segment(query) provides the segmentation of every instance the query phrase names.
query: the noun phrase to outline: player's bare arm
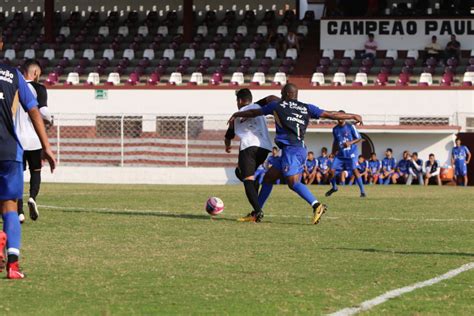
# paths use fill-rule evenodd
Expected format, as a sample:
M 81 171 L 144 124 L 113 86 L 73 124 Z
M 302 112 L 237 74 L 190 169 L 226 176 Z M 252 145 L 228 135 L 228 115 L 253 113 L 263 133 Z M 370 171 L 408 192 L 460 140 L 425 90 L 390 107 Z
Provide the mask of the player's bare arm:
M 363 123 L 362 116 L 358 115 L 359 114 L 346 113 L 331 111 L 324 111 L 321 115 L 320 117 L 335 120 L 353 120 L 357 123 L 355 124 L 363 125 Z
M 228 153 L 232 152 L 231 151 L 231 144 L 232 140 L 235 136 L 234 124 L 233 123 L 230 123 L 227 131 L 225 135 L 224 141 L 225 145 L 225 151 Z
M 47 160 L 50 166 L 51 172 L 53 172 L 56 167 L 56 161 L 55 156 L 51 149 L 46 132 L 45 126 L 43 120 L 39 111 L 37 107 L 34 107 L 28 111 L 29 116 L 31 120 L 42 146 L 43 152 L 42 152 L 44 160 Z

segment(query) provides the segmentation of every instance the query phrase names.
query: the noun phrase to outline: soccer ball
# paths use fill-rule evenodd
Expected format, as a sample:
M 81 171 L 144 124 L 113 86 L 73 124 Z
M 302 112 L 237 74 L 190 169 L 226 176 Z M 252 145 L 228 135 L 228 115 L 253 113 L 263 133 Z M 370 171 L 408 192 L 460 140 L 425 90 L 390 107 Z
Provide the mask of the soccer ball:
M 205 207 L 206 212 L 212 216 L 217 215 L 223 212 L 224 208 L 224 204 L 222 200 L 220 198 L 216 197 L 210 197 L 207 201 Z

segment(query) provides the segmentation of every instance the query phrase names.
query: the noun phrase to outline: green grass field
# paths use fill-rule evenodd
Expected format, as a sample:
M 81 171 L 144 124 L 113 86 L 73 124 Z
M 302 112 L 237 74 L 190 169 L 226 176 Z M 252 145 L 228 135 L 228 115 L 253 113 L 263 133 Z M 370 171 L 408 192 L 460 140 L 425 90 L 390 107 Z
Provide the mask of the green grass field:
M 171 186 L 43 184 L 39 201 L 41 216 L 38 222 L 28 221 L 23 227 L 22 267 L 28 277 L 21 281 L 0 280 L 1 297 L 0 314 L 23 315 L 129 315 L 210 314 L 221 315 L 326 314 L 355 305 L 391 290 L 435 277 L 474 260 L 474 188 L 436 187 L 368 187 L 368 199 L 359 199 L 357 187 L 342 189 L 331 198 L 322 198 L 329 206 L 329 211 L 318 226 L 310 225 L 310 208 L 284 185 L 276 187 L 266 207 L 266 216 L 263 223 L 239 223 L 234 220 L 250 211 L 241 186 Z M 449 280 L 407 294 L 378 306 L 366 313 L 376 315 L 474 315 L 474 269 Z M 212 195 L 222 198 L 227 206 L 224 212 L 217 220 L 211 220 L 204 211 L 205 200 Z M 313 192 L 322 197 L 327 187 L 312 186 Z

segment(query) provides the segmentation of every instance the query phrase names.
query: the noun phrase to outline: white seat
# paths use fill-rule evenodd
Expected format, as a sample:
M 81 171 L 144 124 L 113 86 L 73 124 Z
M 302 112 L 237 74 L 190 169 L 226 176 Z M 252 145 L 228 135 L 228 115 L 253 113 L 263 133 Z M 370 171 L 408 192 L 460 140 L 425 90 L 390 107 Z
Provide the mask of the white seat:
M 470 56 L 470 57 L 474 57 L 474 48 L 472 51 L 471 49 Z
M 285 73 L 283 72 L 279 72 L 275 73 L 273 81 L 274 84 L 283 85 L 285 85 L 287 82 L 287 77 Z
M 175 53 L 174 49 L 168 48 L 169 49 L 165 49 L 163 53 L 163 58 L 168 58 L 169 60 L 173 60 L 175 57 Z
M 252 60 L 254 60 L 256 57 L 256 52 L 254 48 L 247 48 L 244 52 L 244 57 L 249 58 Z
M 238 34 L 240 34 L 244 36 L 247 36 L 248 32 L 247 26 L 243 25 L 241 25 L 237 27 L 236 32 Z
M 202 85 L 203 83 L 203 76 L 201 72 L 194 72 L 191 74 L 190 83 L 198 85 Z
M 76 72 L 69 72 L 66 81 L 69 84 L 76 85 L 80 83 L 79 76 L 80 75 Z
M 355 50 L 353 49 L 348 49 L 344 51 L 344 53 L 343 57 L 346 58 L 354 59 L 356 54 L 355 55 Z
M 187 59 L 194 60 L 195 58 L 195 50 L 191 48 L 189 48 L 185 50 L 183 56 L 185 58 L 189 58 Z
M 279 25 L 277 28 L 277 34 L 283 34 L 281 35 L 286 36 L 288 33 L 288 27 L 285 25 Z
M 219 34 L 220 34 L 225 37 L 226 36 L 228 35 L 228 27 L 224 25 L 222 25 L 218 27 L 216 33 Z
M 264 85 L 266 82 L 266 78 L 264 73 L 262 72 L 255 72 L 252 78 L 251 82 L 260 85 Z
M 5 50 L 4 58 L 7 59 L 12 60 L 16 58 L 16 51 L 13 49 L 9 49 Z
M 181 34 L 181 36 L 184 32 L 184 29 L 182 25 L 181 25 L 179 26 L 178 27 L 176 33 L 177 34 Z
M 70 49 L 65 49 L 65 51 L 63 53 L 63 58 L 67 58 L 69 60 L 73 60 L 75 57 L 75 53 L 74 49 L 68 48 Z
M 106 37 L 109 35 L 109 27 L 107 26 L 101 26 L 98 31 L 98 34 L 103 36 Z
M 35 57 L 35 50 L 33 49 L 26 49 L 24 52 L 24 58 L 29 59 L 34 59 Z
M 306 36 L 308 33 L 308 27 L 305 25 L 299 25 L 297 28 L 297 34 L 303 34 L 301 35 Z
M 210 60 L 214 60 L 215 58 L 216 52 L 215 54 L 215 49 L 211 48 L 209 48 L 205 50 L 204 54 L 204 58 L 209 58 Z
M 87 58 L 89 60 L 93 60 L 95 56 L 95 53 L 93 49 L 85 49 L 83 53 L 83 58 Z
M 474 86 L 474 72 L 465 72 L 463 76 L 463 82 L 471 82 Z
M 166 37 L 168 34 L 168 27 L 166 26 L 159 26 L 157 32 L 157 34 L 159 34 L 163 36 L 164 37 Z
M 238 85 L 243 85 L 244 83 L 244 76 L 242 72 L 234 72 L 232 75 L 230 82 L 233 84 Z
M 148 36 L 149 32 L 148 26 L 144 25 L 143 25 L 138 28 L 137 33 L 138 34 L 142 35 L 144 37 Z
M 43 54 L 43 57 L 49 60 L 51 60 L 55 58 L 55 53 L 54 49 L 46 49 Z
M 88 84 L 97 85 L 100 83 L 100 77 L 98 73 L 96 72 L 92 72 L 88 74 L 87 81 Z
M 128 26 L 120 26 L 117 33 L 125 37 L 127 37 L 129 34 L 129 30 Z
M 64 35 L 62 36 L 68 37 L 70 34 L 70 30 L 69 26 L 62 26 L 60 29 L 59 34 Z
M 265 57 L 267 57 L 273 60 L 275 60 L 277 57 L 277 52 L 275 48 L 267 48 L 265 52 Z
M 143 58 L 148 58 L 146 59 L 153 60 L 155 58 L 155 54 L 153 49 L 147 48 L 149 49 L 145 49 L 143 53 Z
M 419 83 L 424 84 L 428 84 L 426 85 L 431 86 L 433 83 L 432 74 L 430 73 L 421 73 L 419 80 Z
M 419 55 L 419 54 L 418 50 L 411 49 L 413 50 L 408 50 L 407 54 L 407 58 L 412 58 L 416 60 L 418 59 Z
M 179 85 L 183 84 L 182 83 L 182 74 L 178 72 L 174 72 L 170 74 L 169 82 L 170 84 Z
M 108 77 L 107 82 L 112 83 L 114 85 L 119 85 L 120 83 L 120 77 L 119 73 L 115 72 L 113 72 L 108 75 Z
M 133 60 L 135 56 L 134 54 L 134 50 L 129 48 L 123 51 L 123 56 L 121 57 L 126 58 L 129 60 Z
M 296 48 L 288 48 L 286 52 L 285 57 L 289 58 L 293 58 L 291 59 L 296 60 L 298 56 L 298 53 Z
M 324 49 L 323 52 L 322 57 L 325 58 L 329 58 L 331 61 L 334 57 L 334 50 L 330 49 Z
M 346 83 L 346 75 L 344 73 L 340 72 L 336 72 L 334 75 L 334 76 L 332 81 L 334 85 L 345 85 Z
M 224 52 L 224 57 L 230 58 L 231 60 L 235 59 L 235 50 L 232 48 L 227 48 Z
M 365 73 L 357 73 L 355 77 L 355 78 L 354 82 L 359 83 L 360 83 L 364 86 L 367 85 L 368 81 L 367 74 Z
M 325 78 L 323 73 L 317 72 L 312 74 L 311 83 L 313 85 L 321 86 L 325 84 Z
M 207 36 L 208 32 L 208 29 L 206 25 L 200 25 L 197 30 L 197 34 L 199 34 L 203 36 Z
M 268 32 L 268 27 L 265 25 L 259 25 L 257 28 L 257 29 L 256 33 L 259 34 L 264 35 L 262 36 L 267 36 Z
M 114 58 L 114 50 L 109 48 L 110 49 L 105 49 L 103 53 L 103 58 L 108 58 L 106 59 L 113 60 Z
M 392 58 L 393 60 L 397 60 L 398 58 L 398 51 L 393 49 L 389 49 L 391 50 L 387 50 L 386 55 L 385 57 L 388 58 Z

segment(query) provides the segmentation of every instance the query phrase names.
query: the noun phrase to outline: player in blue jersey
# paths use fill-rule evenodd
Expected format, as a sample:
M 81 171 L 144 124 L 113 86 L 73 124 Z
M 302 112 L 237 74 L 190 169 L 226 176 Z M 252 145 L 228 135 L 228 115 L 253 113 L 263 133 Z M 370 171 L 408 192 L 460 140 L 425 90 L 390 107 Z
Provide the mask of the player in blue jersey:
M 379 184 L 389 185 L 391 180 L 392 175 L 394 174 L 397 163 L 396 159 L 393 156 L 393 151 L 391 148 L 387 148 L 386 152 L 385 153 L 386 157 L 382 160 L 382 170 L 379 179 Z
M 377 184 L 379 179 L 380 173 L 382 167 L 381 163 L 377 158 L 377 156 L 375 152 L 371 152 L 371 157 L 368 163 L 368 183 L 371 184 Z
M 398 163 L 395 171 L 392 175 L 392 184 L 396 184 L 401 180 L 402 183 L 406 183 L 409 174 L 410 160 L 410 154 L 406 149 L 403 153 L 403 157 Z
M 318 166 L 318 161 L 315 159 L 314 154 L 311 150 L 309 153 L 308 151 L 308 156 L 304 167 L 303 180 L 306 185 L 311 184 L 313 184 L 314 180 L 315 180 Z
M 325 193 L 327 197 L 338 191 L 336 177 L 337 170 L 345 171 L 352 171 L 352 173 L 356 178 L 356 182 L 360 189 L 360 197 L 366 197 L 364 186 L 359 170 L 357 169 L 358 163 L 358 151 L 357 144 L 363 141 L 355 126 L 347 122 L 343 119 L 339 119 L 337 124 L 333 129 L 333 135 L 334 139 L 332 148 L 336 150 L 335 158 L 330 171 L 330 182 L 332 186 L 330 190 Z M 341 111 L 339 112 L 343 113 L 345 112 Z
M 312 206 L 313 210 L 312 223 L 317 224 L 327 208 L 326 205 L 320 203 L 313 195 L 310 191 L 301 181 L 301 177 L 303 172 L 307 154 L 307 150 L 304 143 L 304 139 L 307 127 L 311 118 L 326 118 L 336 120 L 340 120 L 351 119 L 356 121 L 362 123 L 362 119 L 360 115 L 325 111 L 313 105 L 304 103 L 298 101 L 298 90 L 296 86 L 290 83 L 285 85 L 281 91 L 281 100 L 271 102 L 262 108 L 239 112 L 234 113 L 228 122 L 232 122 L 239 117 L 254 117 L 262 115 L 274 115 L 276 126 L 276 133 L 275 142 L 282 150 L 282 156 L 280 166 L 273 166 L 266 174 L 259 196 L 260 205 L 263 207 L 272 190 L 273 185 L 272 181 L 274 177 L 278 178 L 282 173 L 286 180 L 289 188 L 295 192 Z M 241 220 L 244 221 L 251 221 L 256 222 L 264 215 L 253 212 Z
M 20 270 L 18 261 L 20 256 L 21 236 L 21 227 L 17 211 L 19 199 L 23 198 L 23 150 L 16 132 L 16 123 L 21 106 L 28 114 L 42 145 L 43 157 L 49 161 L 52 171 L 55 167 L 55 158 L 50 148 L 43 121 L 37 106 L 38 104 L 21 73 L 15 68 L 0 63 L 0 205 L 3 221 L 3 230 L 0 234 L 0 272 L 3 268 L 7 258 L 7 279 L 23 279 L 24 275 Z M 3 46 L 3 40 L 0 35 L 0 50 Z M 5 246 L 7 257 L 5 258 Z
M 368 163 L 362 155 L 359 155 L 358 160 L 358 164 L 357 168 L 359 171 L 359 172 L 364 184 L 367 184 L 368 182 L 368 173 L 369 169 L 368 167 Z M 355 175 L 353 174 L 351 174 L 349 185 L 351 185 L 354 183 L 355 179 Z
M 456 183 L 458 183 L 462 180 L 462 184 L 466 187 L 468 183 L 467 168 L 467 164 L 469 164 L 472 156 L 468 148 L 461 144 L 461 139 L 457 137 L 455 141 L 456 145 L 452 151 L 452 157 L 451 161 L 454 168 L 455 173 Z
M 329 164 L 329 158 L 327 155 L 328 152 L 326 147 L 322 147 L 321 152 L 321 156 L 317 157 L 318 163 L 318 168 L 316 176 L 316 180 L 318 184 L 325 184 L 328 182 L 329 176 L 329 169 L 330 171 Z

